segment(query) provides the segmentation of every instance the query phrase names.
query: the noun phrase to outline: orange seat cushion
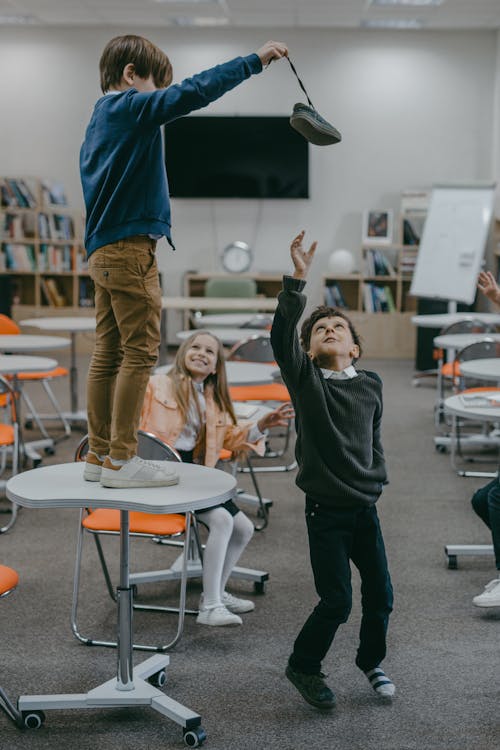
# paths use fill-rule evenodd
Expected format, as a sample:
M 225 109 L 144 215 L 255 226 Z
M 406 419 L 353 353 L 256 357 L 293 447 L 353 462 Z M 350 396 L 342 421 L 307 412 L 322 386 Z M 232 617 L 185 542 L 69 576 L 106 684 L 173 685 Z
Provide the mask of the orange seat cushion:
M 0 424 L 0 446 L 8 446 L 13 444 L 15 439 L 14 428 L 10 425 Z
M 20 329 L 14 321 L 4 314 L 0 314 L 0 334 L 5 335 L 16 335 L 20 334 Z
M 278 401 L 287 402 L 291 400 L 287 389 L 283 384 L 277 383 L 250 386 L 230 386 L 229 389 L 230 396 L 233 401 Z
M 181 533 L 185 530 L 185 519 L 184 515 L 176 514 L 152 514 L 131 511 L 129 515 L 129 529 L 130 533 L 138 533 L 151 534 L 161 536 L 168 536 Z M 85 528 L 92 531 L 101 531 L 120 532 L 120 511 L 111 509 L 97 509 L 89 514 L 82 523 Z
M 221 449 L 220 453 L 219 454 L 219 460 L 227 460 L 231 459 L 232 455 L 232 452 L 226 449 Z
M 13 569 L 3 565 L 0 565 L 0 595 L 2 595 L 13 589 L 18 585 L 19 579 L 18 573 Z
M 441 374 L 446 377 L 456 377 L 460 376 L 460 369 L 459 364 L 456 360 L 452 362 L 446 363 L 441 367 Z
M 69 373 L 68 369 L 63 367 L 58 366 L 52 370 L 43 372 L 23 373 L 18 373 L 17 376 L 18 380 L 23 381 L 32 381 L 52 378 L 59 377 L 67 376 Z

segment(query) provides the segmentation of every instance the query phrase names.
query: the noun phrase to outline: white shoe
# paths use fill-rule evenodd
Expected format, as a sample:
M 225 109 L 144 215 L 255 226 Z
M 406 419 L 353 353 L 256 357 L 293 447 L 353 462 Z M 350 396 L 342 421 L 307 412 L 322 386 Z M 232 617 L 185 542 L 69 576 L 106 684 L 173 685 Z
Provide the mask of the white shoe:
M 209 609 L 201 609 L 197 617 L 196 623 L 213 626 L 223 626 L 242 625 L 242 620 L 238 615 L 231 612 L 223 605 L 219 605 Z
M 472 603 L 479 607 L 491 607 L 500 606 L 500 579 L 494 579 L 486 585 L 483 593 L 473 598 Z
M 249 612 L 255 610 L 255 605 L 253 601 L 240 598 L 234 596 L 228 592 L 225 591 L 222 595 L 221 599 L 222 603 L 230 612 L 239 614 Z
M 114 468 L 109 458 L 106 458 L 102 467 L 100 481 L 102 486 L 110 488 L 124 488 L 155 487 L 175 485 L 179 482 L 179 477 L 172 469 L 172 462 L 164 461 L 148 461 L 135 456 L 122 466 Z

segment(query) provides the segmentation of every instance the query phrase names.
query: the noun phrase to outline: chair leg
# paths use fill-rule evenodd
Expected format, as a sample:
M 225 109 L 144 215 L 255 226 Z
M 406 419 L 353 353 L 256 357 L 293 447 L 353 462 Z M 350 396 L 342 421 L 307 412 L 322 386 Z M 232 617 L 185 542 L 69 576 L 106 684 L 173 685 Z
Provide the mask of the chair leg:
M 23 726 L 22 714 L 14 705 L 10 700 L 3 689 L 0 686 L 0 709 L 20 728 L 24 727 Z
M 47 394 L 57 416 L 63 425 L 65 437 L 69 437 L 71 433 L 71 427 L 64 415 L 52 389 L 47 381 L 43 380 L 42 385 Z
M 254 530 L 259 531 L 263 530 L 267 527 L 269 520 L 269 515 L 267 506 L 264 502 L 259 488 L 250 456 L 245 453 L 245 459 L 250 475 L 259 503 L 259 510 L 264 521 L 260 525 L 254 524 Z
M 187 513 L 181 575 L 181 582 L 178 608 L 163 607 L 137 604 L 133 604 L 134 609 L 162 612 L 171 612 L 179 614 L 176 634 L 171 641 L 162 645 L 155 645 L 133 644 L 133 649 L 163 653 L 173 648 L 179 640 L 182 634 L 185 614 L 197 614 L 197 611 L 186 610 L 187 564 L 191 540 L 192 514 Z M 82 508 L 80 515 L 75 565 L 71 619 L 72 632 L 77 639 L 86 645 L 116 648 L 117 642 L 98 640 L 82 635 L 79 630 L 77 619 L 83 545 L 85 530 L 82 524 L 85 512 Z M 107 566 L 105 562 L 100 541 L 97 548 L 108 590 L 113 589 Z M 112 597 L 116 602 L 116 593 L 112 592 Z M 93 538 L 98 541 L 96 535 Z
M 38 413 L 35 409 L 32 401 L 30 397 L 23 388 L 21 392 L 22 397 L 26 403 L 31 417 L 35 422 L 40 432 L 41 432 L 45 439 L 49 440 L 51 439 Z
M 13 424 L 14 432 L 14 441 L 12 445 L 12 476 L 14 476 L 18 473 L 20 445 L 19 442 L 19 427 L 17 423 Z M 18 510 L 18 505 L 11 501 L 10 519 L 8 523 L 0 527 L 0 534 L 5 533 L 11 529 L 16 522 Z M 6 461 L 6 451 L 2 451 L 2 472 L 4 467 L 4 461 Z

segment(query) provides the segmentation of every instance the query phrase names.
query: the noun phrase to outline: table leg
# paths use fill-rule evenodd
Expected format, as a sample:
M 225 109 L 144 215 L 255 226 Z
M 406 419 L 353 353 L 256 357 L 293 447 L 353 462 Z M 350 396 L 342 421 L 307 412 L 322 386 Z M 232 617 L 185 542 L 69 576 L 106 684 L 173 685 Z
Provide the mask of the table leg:
M 133 617 L 132 594 L 129 579 L 129 512 L 121 509 L 120 542 L 120 584 L 117 590 L 118 622 L 117 657 L 117 689 L 125 691 L 134 690 L 133 677 L 133 650 L 132 639 Z

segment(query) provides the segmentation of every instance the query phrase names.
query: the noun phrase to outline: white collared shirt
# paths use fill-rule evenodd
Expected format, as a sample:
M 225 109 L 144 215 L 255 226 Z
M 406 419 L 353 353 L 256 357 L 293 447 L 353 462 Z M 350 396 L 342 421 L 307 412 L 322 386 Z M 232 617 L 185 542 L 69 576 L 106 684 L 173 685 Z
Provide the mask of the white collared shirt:
M 337 379 L 351 379 L 357 376 L 358 374 L 353 365 L 351 365 L 346 368 L 340 371 L 336 371 L 334 370 L 321 368 L 321 371 L 325 379 L 330 379 L 328 378 Z

